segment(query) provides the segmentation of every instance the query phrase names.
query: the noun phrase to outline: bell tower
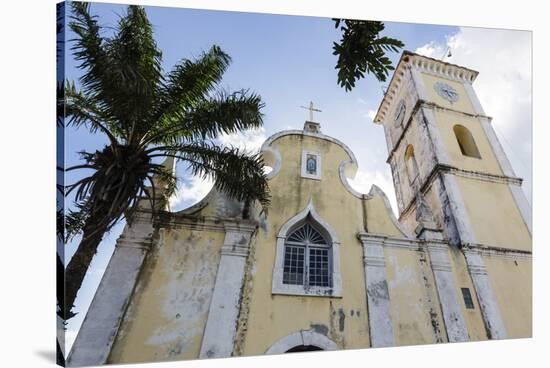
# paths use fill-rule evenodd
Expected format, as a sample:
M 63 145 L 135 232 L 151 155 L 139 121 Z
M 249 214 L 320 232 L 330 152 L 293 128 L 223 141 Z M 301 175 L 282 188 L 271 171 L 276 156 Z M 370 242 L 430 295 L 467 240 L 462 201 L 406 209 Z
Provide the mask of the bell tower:
M 526 251 L 531 251 L 531 209 L 521 188 L 522 180 L 516 176 L 492 128 L 492 118 L 486 115 L 471 85 L 479 73 L 466 68 L 405 51 L 400 60 L 374 121 L 384 127 L 389 155 L 387 161 L 391 167 L 399 210 L 399 220 L 412 231 L 417 225 L 415 218 L 416 191 L 420 191 L 429 203 L 437 222 L 453 245 L 480 244 Z
M 472 86 L 479 72 L 464 67 L 405 51 L 401 57 L 373 122 L 383 125 L 389 154 L 387 160 L 391 167 L 399 212 L 399 221 L 420 239 L 422 224 L 418 221 L 417 209 L 428 206 L 433 216 L 434 226 L 442 232 L 444 241 L 449 244 L 454 269 L 466 266 L 479 303 L 488 338 L 504 338 L 518 327 L 511 322 L 526 310 L 530 311 L 531 263 L 531 209 L 521 188 L 522 180 L 516 176 L 492 128 L 492 118 L 485 113 Z M 515 303 L 521 295 L 526 304 L 513 310 L 509 306 Z M 423 207 L 416 204 L 418 200 L 424 201 Z M 523 327 L 530 322 L 522 319 Z M 457 284 L 463 284 L 455 274 Z

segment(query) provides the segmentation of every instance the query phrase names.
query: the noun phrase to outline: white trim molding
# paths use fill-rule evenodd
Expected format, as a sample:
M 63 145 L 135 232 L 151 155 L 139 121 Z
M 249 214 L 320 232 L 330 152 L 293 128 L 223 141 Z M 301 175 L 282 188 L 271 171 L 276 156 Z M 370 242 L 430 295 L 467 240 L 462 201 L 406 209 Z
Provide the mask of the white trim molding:
M 276 149 L 270 146 L 263 144 L 261 151 L 264 161 L 266 165 L 272 167 L 272 171 L 267 174 L 266 177 L 268 180 L 271 179 L 277 175 L 281 168 L 281 163 L 282 161 L 280 152 Z
M 202 341 L 199 358 L 218 358 L 231 356 L 234 348 L 234 341 L 236 334 L 238 316 L 240 308 L 240 299 L 245 273 L 245 268 L 252 235 L 255 230 L 255 226 L 247 224 L 232 224 L 225 225 L 225 234 L 224 243 L 221 249 L 221 257 L 217 272 L 215 284 L 209 309 L 208 317 Z
M 469 336 L 464 317 L 460 306 L 459 299 L 457 294 L 459 289 L 456 287 L 448 253 L 448 246 L 436 243 L 428 243 L 427 247 L 430 259 L 430 264 L 433 271 L 439 300 L 441 307 L 448 339 L 449 342 L 462 342 L 469 341 Z
M 492 290 L 486 267 L 480 251 L 466 248 L 462 248 L 464 253 L 468 269 L 475 288 L 482 315 L 488 335 L 489 339 L 503 339 L 507 337 L 505 327 L 501 317 L 500 311 Z
M 338 348 L 337 344 L 324 335 L 323 335 L 312 330 L 302 330 L 282 338 L 276 342 L 264 353 L 268 355 L 277 354 L 282 354 L 295 347 L 302 346 L 314 346 L 328 351 L 333 350 L 337 350 Z
M 131 298 L 143 263 L 152 243 L 153 226 L 149 213 L 137 212 L 131 225 L 126 224 L 121 236 L 117 240 L 115 250 L 106 269 L 83 322 L 67 360 L 67 366 L 92 366 L 106 364 L 107 360 L 117 336 L 118 331 Z
M 272 135 L 264 142 L 260 150 L 267 165 L 272 167 L 273 169 L 267 176 L 268 180 L 274 178 L 279 172 L 282 166 L 282 157 L 278 149 L 272 146 L 273 142 L 285 136 L 296 135 L 321 139 L 337 145 L 343 149 L 349 157 L 349 160 L 343 160 L 338 168 L 341 181 L 345 188 L 354 196 L 361 198 L 361 194 L 352 189 L 347 181 L 348 176 L 349 177 L 353 178 L 357 170 L 357 161 L 355 156 L 349 147 L 337 139 L 320 133 L 316 133 L 300 130 L 290 130 L 286 131 L 282 131 Z
M 358 237 L 362 244 L 363 248 L 364 267 L 367 298 L 367 303 L 370 335 L 371 347 L 383 347 L 394 346 L 394 339 L 391 315 L 391 304 L 387 280 L 385 259 L 383 247 L 384 240 L 377 236 L 371 236 L 366 233 L 360 233 Z
M 272 294 L 334 297 L 342 297 L 342 284 L 340 264 L 340 243 L 337 235 L 334 229 L 325 221 L 320 216 L 315 209 L 311 198 L 308 205 L 299 213 L 286 222 L 281 228 L 277 236 L 276 245 L 276 254 L 273 272 L 272 289 Z M 311 286 L 283 284 L 284 258 L 286 237 L 298 226 L 306 220 L 308 216 L 326 233 L 330 244 L 331 266 L 331 286 L 327 287 L 317 286 Z
M 450 239 L 454 242 L 464 244 L 476 242 L 472 226 L 459 188 L 454 175 L 446 173 L 441 173 L 441 182 L 443 186 L 443 191 L 442 195 L 447 197 L 447 201 L 443 200 L 444 206 L 443 210 L 446 216 L 452 216 L 458 234 L 458 239 Z

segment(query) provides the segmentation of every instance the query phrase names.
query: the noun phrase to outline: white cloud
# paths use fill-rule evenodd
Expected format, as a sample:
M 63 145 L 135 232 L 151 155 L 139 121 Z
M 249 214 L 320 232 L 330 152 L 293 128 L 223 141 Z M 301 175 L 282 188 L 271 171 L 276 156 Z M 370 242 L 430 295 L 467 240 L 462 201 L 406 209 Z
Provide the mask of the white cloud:
M 446 49 L 443 48 L 447 46 L 444 46 L 433 41 L 432 41 L 427 44 L 421 47 L 416 49 L 415 52 L 422 55 L 433 58 L 441 58 Z
M 178 183 L 178 186 L 175 194 L 170 199 L 170 209 L 173 211 L 177 211 L 188 207 L 198 202 L 206 196 L 213 186 L 213 181 L 210 179 L 203 180 L 200 176 L 191 176 L 189 179 Z
M 366 171 L 358 170 L 354 179 L 348 179 L 350 186 L 357 191 L 361 193 L 368 193 L 370 190 L 372 185 L 375 184 L 383 190 L 387 196 L 393 209 L 394 214 L 398 214 L 397 208 L 397 204 L 392 180 L 390 176 L 389 170 L 385 171 L 373 170 Z
M 195 204 L 205 197 L 210 191 L 213 186 L 213 182 L 210 177 L 204 180 L 200 177 L 196 176 L 192 176 L 179 181 L 177 191 L 170 199 L 170 207 L 172 211 L 176 211 L 184 209 Z M 232 134 L 223 134 L 218 137 L 217 141 L 222 146 L 228 147 L 232 146 L 241 149 L 250 154 L 258 152 L 266 138 L 265 128 L 261 127 L 260 128 Z M 177 167 L 177 175 L 181 177 L 185 172 L 184 164 Z
M 479 71 L 479 75 L 474 83 L 474 87 L 487 115 L 493 117 L 493 126 L 501 143 L 517 174 L 525 179 L 524 187 L 530 201 L 531 191 L 531 153 L 532 145 L 531 138 L 532 126 L 531 103 L 531 33 L 524 31 L 519 31 L 475 28 L 467 27 L 448 37 L 445 45 L 431 42 L 417 49 L 416 52 L 433 57 L 440 58 L 447 47 L 451 48 L 452 56 L 444 60 Z
M 267 138 L 265 130 L 262 126 L 260 128 L 252 130 L 247 130 L 243 132 L 239 132 L 234 134 L 223 134 L 218 137 L 218 141 L 225 146 L 230 146 L 237 147 L 244 150 L 249 153 L 254 153 L 258 152 L 261 146 L 266 139 Z

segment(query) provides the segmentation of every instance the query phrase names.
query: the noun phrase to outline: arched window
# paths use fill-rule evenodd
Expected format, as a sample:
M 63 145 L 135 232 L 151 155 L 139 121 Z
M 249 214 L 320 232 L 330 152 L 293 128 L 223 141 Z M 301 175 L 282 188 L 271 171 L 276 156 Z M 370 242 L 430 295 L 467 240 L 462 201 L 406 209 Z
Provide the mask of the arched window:
M 453 128 L 458 144 L 463 155 L 468 157 L 481 158 L 481 156 L 472 134 L 467 128 L 461 125 L 455 125 Z
M 287 238 L 285 242 L 283 278 L 283 284 L 302 285 L 307 288 L 311 286 L 330 287 L 332 283 L 330 270 L 331 266 L 330 245 L 325 238 L 315 227 L 308 216 L 306 222 L 291 233 Z
M 272 294 L 320 296 L 327 296 L 340 297 L 342 293 L 342 283 L 340 271 L 339 250 L 340 244 L 334 229 L 319 216 L 310 200 L 309 204 L 300 212 L 286 222 L 281 228 L 277 236 L 275 262 L 273 271 Z
M 418 168 L 414 153 L 414 147 L 410 144 L 406 147 L 405 154 L 405 161 L 406 169 L 410 184 L 413 184 L 416 179 L 418 176 Z

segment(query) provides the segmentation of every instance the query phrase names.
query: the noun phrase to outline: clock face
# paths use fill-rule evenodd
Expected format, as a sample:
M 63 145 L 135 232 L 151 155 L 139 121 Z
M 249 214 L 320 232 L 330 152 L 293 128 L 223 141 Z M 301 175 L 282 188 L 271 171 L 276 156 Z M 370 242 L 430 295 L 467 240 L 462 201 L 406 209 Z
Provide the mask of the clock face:
M 444 99 L 447 100 L 452 103 L 458 101 L 459 99 L 459 95 L 457 91 L 451 86 L 448 84 L 441 82 L 437 82 L 434 84 L 434 88 L 438 94 L 440 96 Z
M 401 125 L 404 119 L 406 111 L 406 105 L 404 101 L 405 100 L 401 100 L 398 105 L 396 109 L 394 118 L 395 122 L 395 125 Z

